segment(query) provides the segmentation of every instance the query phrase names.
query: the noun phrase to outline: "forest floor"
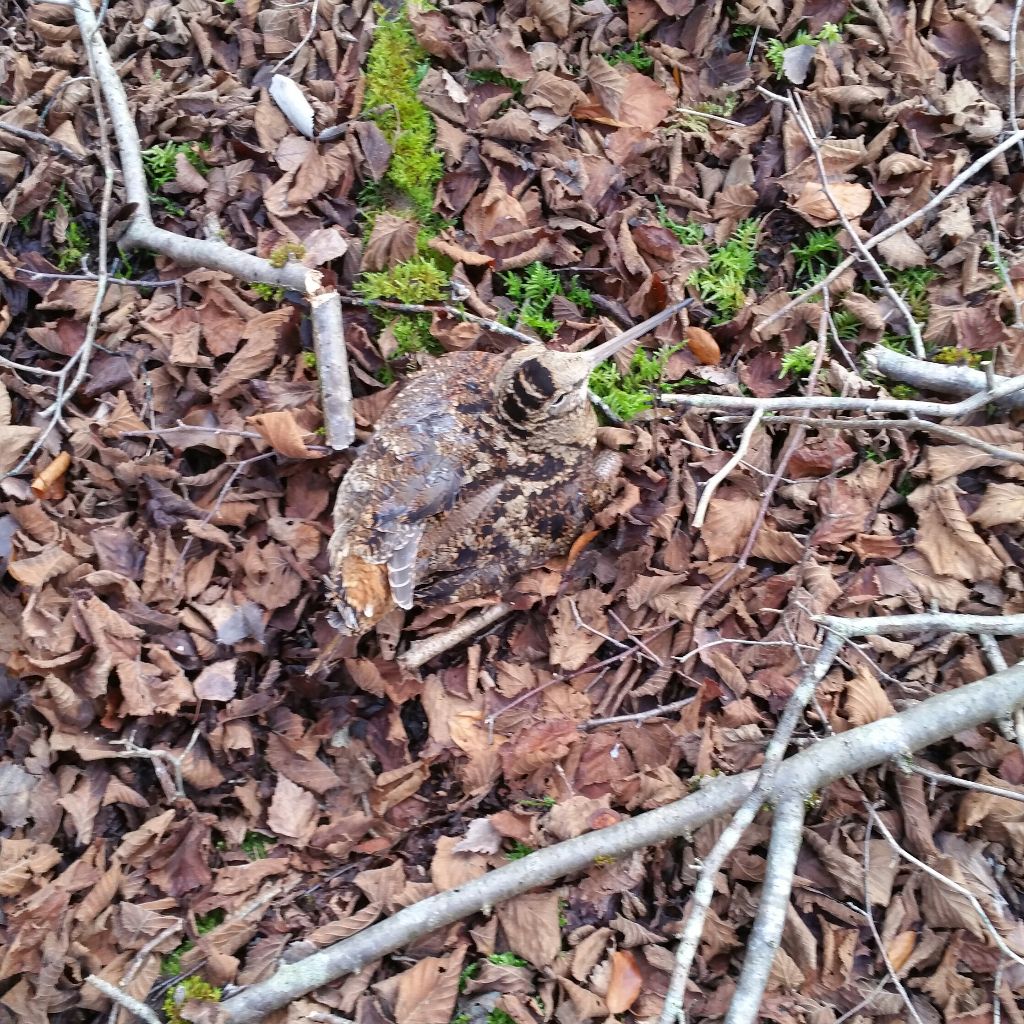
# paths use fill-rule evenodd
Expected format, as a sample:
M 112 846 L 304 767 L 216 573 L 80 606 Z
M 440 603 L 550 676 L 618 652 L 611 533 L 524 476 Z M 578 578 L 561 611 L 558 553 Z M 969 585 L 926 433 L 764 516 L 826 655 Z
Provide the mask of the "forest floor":
M 131 213 L 116 175 L 105 221 L 100 134 L 83 41 L 68 6 L 7 2 L 0 28 L 0 345 L 0 570 L 0 1023 L 106 1020 L 108 999 L 82 979 L 95 973 L 161 1010 L 183 976 L 236 986 L 529 852 L 683 797 L 703 778 L 755 768 L 802 671 L 821 645 L 816 614 L 1024 613 L 1024 439 L 1017 412 L 989 405 L 961 420 L 956 437 L 859 415 L 841 426 L 768 416 L 745 434 L 745 451 L 696 518 L 702 490 L 740 444 L 752 412 L 680 406 L 685 395 L 945 400 L 874 372 L 864 355 L 877 347 L 922 358 L 951 376 L 965 367 L 1024 374 L 1024 147 L 1005 149 L 909 225 L 802 303 L 790 299 L 829 276 L 866 239 L 922 208 L 1015 129 L 1017 61 L 1008 40 L 1020 3 L 722 0 L 466 0 L 415 11 L 325 0 L 309 5 L 213 0 L 154 5 L 112 0 L 100 26 L 135 116 L 155 221 L 171 231 L 319 269 L 342 292 L 358 439 L 363 440 L 406 376 L 438 353 L 476 346 L 509 352 L 518 342 L 451 312 L 461 307 L 561 347 L 583 347 L 689 295 L 695 306 L 592 379 L 613 414 L 600 439 L 625 455 L 622 486 L 581 550 L 516 582 L 505 620 L 412 671 L 393 655 L 487 602 L 394 617 L 308 672 L 332 637 L 323 587 L 333 491 L 353 456 L 325 447 L 315 357 L 301 295 L 116 246 Z M 781 944 L 760 1016 L 774 1022 L 1024 1023 L 1024 968 L 994 947 L 972 907 L 865 829 L 869 804 L 906 847 L 980 896 L 1011 950 L 1024 955 L 1024 809 L 1014 800 L 879 769 L 828 786 L 809 807 Z M 721 826 L 709 823 L 690 836 L 611 861 L 438 931 L 281 1011 L 278 1020 L 485 1024 L 658 1018 L 688 895 Z M 871 722 L 989 674 L 991 652 L 962 632 L 851 642 L 820 684 L 797 743 Z M 688 1004 L 691 1021 L 721 1020 L 729 1005 L 764 875 L 770 817 L 760 816 L 717 878 Z M 947 774 L 1024 793 L 1022 747 L 985 725 L 927 750 L 925 763 Z M 274 70 L 291 77 L 314 109 L 318 141 L 295 130 L 267 92 Z M 87 372 L 62 402 L 97 298 L 100 236 L 109 230 L 108 279 Z M 385 302 L 434 305 L 434 313 L 396 313 Z

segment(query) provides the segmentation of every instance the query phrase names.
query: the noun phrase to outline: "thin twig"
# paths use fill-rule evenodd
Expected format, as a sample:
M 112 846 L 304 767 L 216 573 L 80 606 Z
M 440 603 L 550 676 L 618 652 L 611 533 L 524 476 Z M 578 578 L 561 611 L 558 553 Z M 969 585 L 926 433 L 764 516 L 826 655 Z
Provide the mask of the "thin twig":
M 708 480 L 702 492 L 695 511 L 692 524 L 693 528 L 698 530 L 703 526 L 711 500 L 719 485 L 725 481 L 734 469 L 743 459 L 750 447 L 754 434 L 764 415 L 764 409 L 755 409 L 742 434 L 738 445 L 732 456 L 724 466 Z
M 185 796 L 183 772 L 183 764 L 196 744 L 201 734 L 201 730 L 197 727 L 194 731 L 187 745 L 180 755 L 175 754 L 168 750 L 142 747 L 135 743 L 133 734 L 125 739 L 110 740 L 111 745 L 119 745 L 125 748 L 123 753 L 113 754 L 109 756 L 128 758 L 135 757 L 147 758 L 155 762 L 166 762 L 172 766 L 174 773 L 175 790 L 170 796 L 180 798 Z
M 918 358 L 925 358 L 925 348 L 920 328 L 904 298 L 895 291 L 878 262 L 862 241 L 859 234 L 831 189 L 819 141 L 799 95 L 791 93 L 786 96 L 775 94 L 762 87 L 757 90 L 768 99 L 783 104 L 790 113 L 810 148 L 817 167 L 822 191 L 834 209 L 838 219 L 860 256 L 868 265 L 885 294 L 896 307 L 905 320 Z
M 865 240 L 863 244 L 866 249 L 873 250 L 882 242 L 892 237 L 924 217 L 928 213 L 938 207 L 950 196 L 973 178 L 988 165 L 1009 149 L 1024 141 L 1024 131 L 1016 130 L 1007 138 L 973 162 L 919 209 Z M 755 330 L 760 331 L 805 302 L 808 298 L 825 290 L 847 270 L 854 265 L 860 257 L 859 252 L 842 261 L 822 279 L 810 286 L 778 310 L 770 314 L 758 323 Z
M 0 120 L 0 130 L 16 137 L 44 145 L 52 151 L 68 158 L 77 163 L 83 163 L 87 158 L 71 150 L 58 141 L 50 138 L 40 133 Z
M 279 61 L 271 70 L 271 76 L 276 75 L 284 64 L 288 63 L 297 56 L 308 43 L 316 30 L 318 14 L 319 0 L 313 0 L 310 15 L 310 20 L 309 27 L 303 38 L 293 49 L 290 53 Z
M 1004 955 L 1020 966 L 1024 966 L 1024 958 L 1012 950 L 1006 943 L 977 898 L 968 888 L 955 881 L 913 855 L 898 843 L 873 808 L 869 806 L 869 826 L 876 827 L 893 850 L 903 859 L 914 865 L 944 886 L 957 893 L 967 900 L 997 947 Z
M 162 254 L 179 263 L 223 271 L 244 281 L 265 283 L 311 295 L 319 290 L 322 274 L 295 262 L 287 262 L 283 267 L 274 267 L 268 261 L 236 249 L 220 241 L 188 237 L 157 227 L 153 221 L 147 181 L 141 155 L 141 141 L 122 83 L 100 34 L 97 19 L 88 0 L 76 0 L 71 5 L 94 75 L 100 86 L 117 142 L 126 202 L 134 211 L 119 241 L 123 249 L 148 249 Z
M 772 964 L 776 955 L 786 919 L 798 855 L 801 846 L 805 807 L 804 798 L 790 797 L 780 802 L 774 811 L 771 836 L 756 917 L 747 944 L 741 972 L 725 1018 L 725 1024 L 756 1024 Z
M 924 1024 L 913 1004 L 905 987 L 900 979 L 874 921 L 870 889 L 871 842 L 873 835 L 873 818 L 870 812 L 865 830 L 862 847 L 863 872 L 862 876 L 864 905 L 862 911 L 889 976 L 903 1000 L 906 1007 L 915 1024 Z
M 156 1013 L 144 1003 L 134 998 L 115 985 L 96 975 L 88 975 L 84 980 L 85 984 L 92 985 L 116 1004 L 149 1024 L 161 1024 L 160 1020 Z
M 1018 70 L 1017 43 L 1022 5 L 1022 0 L 1016 0 L 1012 13 L 1009 32 L 1008 107 L 1009 123 L 1012 130 L 1019 129 L 1017 111 L 1017 86 Z M 1020 141 L 1018 145 L 1020 156 L 1024 161 L 1024 141 Z
M 585 730 L 601 726 L 631 722 L 642 722 L 654 717 L 659 717 L 673 713 L 691 704 L 696 699 L 696 695 L 641 712 L 603 718 L 590 719 L 582 723 L 580 727 Z
M 999 460 L 1024 465 L 1024 453 L 1013 452 L 987 442 L 961 431 L 914 417 L 902 420 L 892 419 L 850 418 L 817 418 L 782 415 L 774 415 L 766 426 L 781 423 L 793 423 L 815 428 L 850 429 L 895 429 L 910 432 L 919 431 L 926 432 L 950 441 L 975 448 Z
M 703 862 L 676 952 L 675 965 L 660 1018 L 660 1024 L 686 1023 L 685 998 L 686 986 L 703 930 L 704 923 L 715 889 L 715 879 L 726 859 L 738 843 L 772 790 L 777 772 L 793 733 L 818 684 L 831 667 L 843 643 L 843 636 L 830 632 L 813 664 L 807 669 L 789 699 L 782 717 L 765 750 L 763 763 L 757 777 L 757 782 L 725 828 Z
M 676 108 L 675 112 L 705 119 L 711 121 L 717 122 L 732 127 L 745 128 L 749 126 L 735 120 L 683 106 Z
M 1018 792 L 1000 787 L 992 786 L 957 777 L 928 769 L 912 761 L 908 758 L 900 762 L 901 769 L 918 774 L 929 779 L 934 782 L 945 783 L 1019 802 L 1024 802 L 1024 793 Z

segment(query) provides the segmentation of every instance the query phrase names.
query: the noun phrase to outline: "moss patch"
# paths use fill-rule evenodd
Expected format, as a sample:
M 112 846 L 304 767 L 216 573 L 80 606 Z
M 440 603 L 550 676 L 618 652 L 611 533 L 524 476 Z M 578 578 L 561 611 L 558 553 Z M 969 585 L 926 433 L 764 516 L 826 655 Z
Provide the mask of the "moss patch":
M 435 189 L 443 170 L 442 156 L 434 147 L 434 126 L 430 113 L 417 97 L 417 87 L 427 67 L 428 56 L 415 40 L 404 9 L 399 17 L 392 20 L 383 20 L 377 25 L 367 63 L 364 115 L 376 123 L 391 144 L 393 153 L 385 179 L 410 201 L 419 217 L 425 221 L 431 216 Z
M 407 6 L 403 6 L 398 16 L 378 22 L 367 61 L 363 115 L 377 124 L 394 149 L 383 182 L 367 184 L 360 197 L 369 235 L 376 215 L 386 210 L 407 215 L 412 211 L 420 222 L 416 256 L 389 269 L 363 273 L 354 288 L 365 298 L 419 304 L 444 300 L 450 276 L 450 262 L 430 249 L 429 244 L 437 229 L 437 218 L 433 212 L 434 193 L 443 173 L 443 157 L 436 149 L 433 118 L 417 96 L 418 85 L 429 68 L 428 55 L 415 40 L 407 15 Z M 397 316 L 386 312 L 377 314 L 380 323 L 390 325 L 398 343 L 397 356 L 419 351 L 439 351 L 436 343 L 429 333 L 429 318 L 422 316 Z

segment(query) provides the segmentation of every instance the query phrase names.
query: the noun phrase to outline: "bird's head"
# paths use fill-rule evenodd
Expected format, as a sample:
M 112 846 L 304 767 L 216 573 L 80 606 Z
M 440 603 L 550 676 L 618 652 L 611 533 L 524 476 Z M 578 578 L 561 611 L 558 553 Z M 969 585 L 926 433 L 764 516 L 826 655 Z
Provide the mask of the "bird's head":
M 588 399 L 588 381 L 593 370 L 625 345 L 653 329 L 690 303 L 686 300 L 671 306 L 602 345 L 580 352 L 566 352 L 550 350 L 540 343 L 530 344 L 512 354 L 498 376 L 496 387 L 499 414 L 514 432 L 524 432 L 539 428 L 546 422 L 572 413 L 586 406 Z

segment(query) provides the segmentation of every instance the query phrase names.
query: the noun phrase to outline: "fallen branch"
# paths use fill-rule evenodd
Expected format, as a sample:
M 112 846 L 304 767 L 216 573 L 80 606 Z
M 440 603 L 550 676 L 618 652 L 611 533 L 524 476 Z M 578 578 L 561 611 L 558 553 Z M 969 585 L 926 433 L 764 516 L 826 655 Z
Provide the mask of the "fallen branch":
M 363 931 L 295 963 L 284 965 L 271 977 L 238 993 L 221 1004 L 225 1024 L 250 1024 L 305 994 L 332 982 L 439 929 L 528 890 L 590 868 L 596 858 L 623 857 L 641 848 L 675 838 L 737 809 L 756 784 L 758 771 L 732 777 L 711 779 L 703 788 L 683 799 L 596 832 L 586 834 L 536 852 L 452 890 L 444 891 L 403 909 Z M 1024 706 L 1024 666 L 1016 666 L 980 681 L 932 697 L 904 712 L 827 739 L 781 763 L 766 797 L 778 804 L 790 798 L 803 798 L 837 780 L 923 748 Z
M 690 408 L 706 408 L 718 410 L 752 410 L 761 409 L 767 412 L 814 410 L 896 413 L 947 418 L 966 416 L 991 403 L 997 403 L 1013 396 L 1018 400 L 1024 400 L 1024 375 L 1003 379 L 992 388 L 955 403 L 886 399 L 871 399 L 839 397 L 797 396 L 770 398 L 752 398 L 737 396 L 706 394 L 662 394 L 659 399 L 662 403 Z
M 879 345 L 865 352 L 865 360 L 869 368 L 879 375 L 917 388 L 942 394 L 963 395 L 975 395 L 989 390 L 993 383 L 1001 386 L 1012 378 L 997 376 L 990 379 L 983 371 L 964 366 L 953 366 L 926 362 Z M 1024 394 L 1010 393 L 1001 398 L 1001 404 L 1014 408 L 1024 408 Z
M 119 152 L 126 203 L 135 209 L 118 243 L 123 250 L 147 249 L 165 256 L 177 263 L 222 271 L 246 282 L 259 282 L 300 292 L 311 302 L 318 365 L 327 368 L 327 380 L 323 373 L 320 380 L 328 445 L 336 450 L 347 447 L 355 436 L 340 304 L 321 288 L 322 273 L 294 261 L 280 266 L 214 239 L 199 239 L 180 235 L 157 226 L 153 220 L 146 177 L 141 154 L 141 143 L 122 83 L 99 32 L 99 25 L 88 0 L 74 0 L 72 10 L 107 109 Z M 101 272 L 106 267 L 101 253 Z
M 798 855 L 802 844 L 802 834 L 806 803 L 804 798 L 790 796 L 778 804 L 773 815 L 773 826 L 757 913 L 748 942 L 739 979 L 724 1024 L 756 1024 L 770 970 L 777 951 L 785 923 Z

